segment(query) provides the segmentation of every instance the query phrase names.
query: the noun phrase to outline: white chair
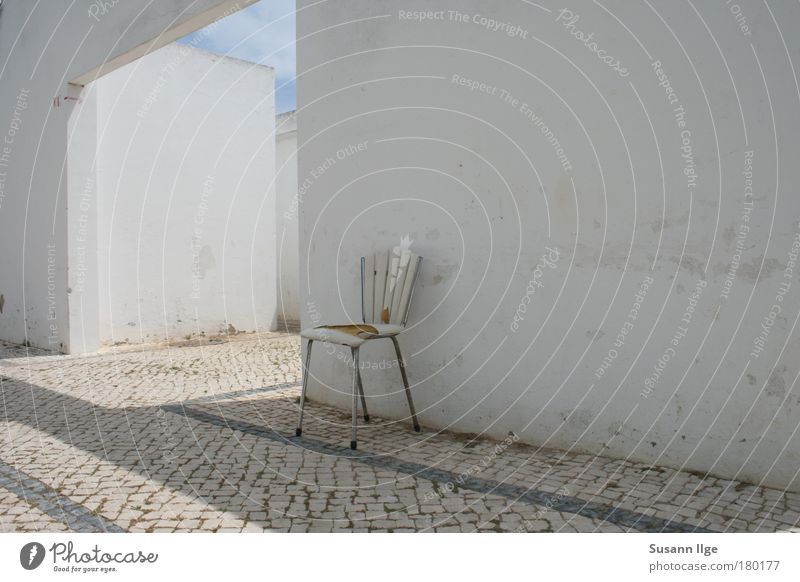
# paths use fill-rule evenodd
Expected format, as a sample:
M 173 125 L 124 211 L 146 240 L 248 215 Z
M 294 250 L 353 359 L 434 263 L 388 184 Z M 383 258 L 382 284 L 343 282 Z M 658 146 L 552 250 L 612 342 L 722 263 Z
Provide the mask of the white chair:
M 359 349 L 366 341 L 390 338 L 394 346 L 415 431 L 420 431 L 403 359 L 397 337 L 405 328 L 414 291 L 423 258 L 402 247 L 395 247 L 387 251 L 361 258 L 362 324 L 323 325 L 301 331 L 301 336 L 309 341 L 304 366 L 299 418 L 295 436 L 302 436 L 302 424 L 313 342 L 318 341 L 350 347 L 353 359 L 352 416 L 351 449 L 357 449 L 357 431 L 358 399 L 360 394 L 365 422 L 370 422 L 359 367 Z

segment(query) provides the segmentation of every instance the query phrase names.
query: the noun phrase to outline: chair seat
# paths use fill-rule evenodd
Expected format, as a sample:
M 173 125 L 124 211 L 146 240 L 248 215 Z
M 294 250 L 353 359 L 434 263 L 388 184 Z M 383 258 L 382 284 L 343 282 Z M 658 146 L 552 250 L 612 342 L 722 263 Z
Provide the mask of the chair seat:
M 300 332 L 301 337 L 311 340 L 347 346 L 353 348 L 359 347 L 368 340 L 391 337 L 397 335 L 403 331 L 404 327 L 394 324 L 370 324 L 367 326 L 357 326 L 364 328 L 369 327 L 374 328 L 377 332 L 376 334 L 365 331 L 361 331 L 357 335 L 336 329 L 335 326 L 320 326 L 303 330 Z M 349 324 L 341 324 L 341 326 L 356 327 Z

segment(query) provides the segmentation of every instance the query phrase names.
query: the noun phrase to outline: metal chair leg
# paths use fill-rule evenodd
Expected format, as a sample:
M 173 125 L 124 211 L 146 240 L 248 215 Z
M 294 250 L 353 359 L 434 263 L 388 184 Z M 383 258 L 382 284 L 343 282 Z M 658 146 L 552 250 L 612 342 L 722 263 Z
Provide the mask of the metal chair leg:
M 405 363 L 402 356 L 397 338 L 394 336 L 390 337 L 394 345 L 404 385 L 409 407 L 413 422 L 414 430 L 419 433 L 421 430 L 416 414 L 415 408 L 413 402 L 406 371 Z
M 351 348 L 353 357 L 354 368 L 353 375 L 352 402 L 352 427 L 350 448 L 354 450 L 357 448 L 357 417 L 359 374 L 359 348 Z
M 357 372 L 358 382 L 358 388 L 360 395 L 364 417 L 364 421 L 368 423 L 370 420 L 366 402 L 365 395 L 363 388 L 363 384 L 359 368 Z
M 302 434 L 302 427 L 304 408 L 306 396 L 310 364 L 311 353 L 313 342 L 313 340 L 309 340 L 307 346 L 307 352 L 303 369 L 302 388 L 300 402 L 300 409 L 298 425 L 296 429 L 296 436 L 300 437 Z

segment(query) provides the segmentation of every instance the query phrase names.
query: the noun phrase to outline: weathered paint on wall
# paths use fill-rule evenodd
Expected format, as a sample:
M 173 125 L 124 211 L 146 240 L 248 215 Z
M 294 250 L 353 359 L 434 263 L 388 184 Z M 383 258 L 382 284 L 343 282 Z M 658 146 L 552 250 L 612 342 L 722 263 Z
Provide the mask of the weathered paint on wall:
M 310 180 L 299 214 L 303 325 L 359 318 L 358 257 L 411 236 L 425 261 L 408 332 L 401 337 L 421 418 L 429 426 L 504 437 L 511 430 L 530 443 L 594 452 L 800 490 L 797 380 L 800 345 L 796 331 L 800 283 L 795 263 L 799 215 L 800 96 L 791 65 L 800 63 L 800 41 L 787 24 L 800 18 L 800 6 L 786 2 L 747 5 L 747 32 L 723 2 L 689 7 L 671 2 L 572 2 L 567 9 L 554 3 L 460 1 L 396 3 L 385 0 L 319 4 L 301 0 L 298 13 L 299 181 Z M 361 358 L 372 411 L 402 419 L 407 414 L 396 369 L 376 369 L 391 358 L 391 346 L 372 341 Z M 344 359 L 320 350 L 313 362 L 310 397 L 349 408 L 350 376 Z

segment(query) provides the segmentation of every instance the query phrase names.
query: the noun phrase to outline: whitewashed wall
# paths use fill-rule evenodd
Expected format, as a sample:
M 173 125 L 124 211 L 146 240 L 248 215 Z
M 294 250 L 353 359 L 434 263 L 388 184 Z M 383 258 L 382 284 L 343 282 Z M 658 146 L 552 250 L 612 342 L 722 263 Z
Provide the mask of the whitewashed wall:
M 232 11 L 248 5 L 253 0 L 173 0 L 155 3 L 128 2 L 100 3 L 90 0 L 80 0 L 70 3 L 4 2 L 0 14 L 0 139 L 2 152 L 0 214 L 0 298 L 0 339 L 66 351 L 83 344 L 81 326 L 72 320 L 84 298 L 70 296 L 76 274 L 67 270 L 68 255 L 78 244 L 77 233 L 68 227 L 67 129 L 80 89 L 70 82 L 87 83 L 103 72 L 111 70 L 206 25 Z M 69 221 L 75 225 L 78 216 Z
M 171 44 L 103 77 L 86 89 L 97 94 L 97 163 L 99 342 L 104 343 L 151 341 L 196 335 L 271 328 L 275 311 L 274 197 L 268 191 L 274 176 L 274 72 L 269 68 L 211 54 L 186 45 Z
M 275 165 L 276 209 L 276 242 L 278 253 L 278 297 L 277 324 L 278 329 L 293 329 L 299 326 L 300 316 L 298 214 L 299 204 L 297 170 L 297 132 L 295 111 L 280 114 L 276 119 L 276 161 Z
M 298 17 L 299 179 L 312 179 L 301 205 L 300 240 L 304 324 L 358 317 L 358 257 L 410 234 L 425 262 L 408 332 L 402 338 L 421 418 L 427 426 L 503 436 L 512 430 L 529 443 L 610 455 L 800 489 L 800 391 L 796 385 L 800 348 L 796 327 L 800 289 L 797 263 L 800 172 L 800 93 L 792 66 L 800 64 L 800 41 L 790 24 L 800 19 L 800 6 L 791 2 L 725 4 L 624 1 L 555 3 L 455 1 L 397 3 L 386 0 L 320 4 L 300 0 Z M 320 349 L 313 363 L 310 397 L 349 407 L 349 369 Z M 398 419 L 407 415 L 398 373 L 365 369 L 366 390 L 376 411 Z M 367 346 L 368 363 L 390 357 L 390 344 Z

